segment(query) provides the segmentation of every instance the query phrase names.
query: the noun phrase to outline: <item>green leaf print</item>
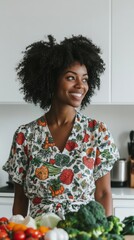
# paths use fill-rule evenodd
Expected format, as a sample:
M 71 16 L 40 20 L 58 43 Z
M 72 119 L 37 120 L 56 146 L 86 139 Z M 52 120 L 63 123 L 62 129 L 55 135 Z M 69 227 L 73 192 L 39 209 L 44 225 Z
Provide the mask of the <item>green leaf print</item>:
M 74 173 L 78 173 L 80 170 L 77 165 L 74 165 L 73 169 L 74 171 Z
M 81 126 L 82 125 L 78 124 L 74 126 L 74 129 L 77 131 L 75 132 L 79 132 L 81 130 Z
M 101 154 L 103 158 L 110 159 L 112 158 L 112 156 L 109 151 L 108 149 L 105 149 Z
M 58 166 L 62 166 L 62 167 L 67 165 L 69 163 L 69 159 L 70 159 L 67 155 L 63 154 L 61 154 L 57 153 L 55 156 L 55 160 L 56 162 L 54 163 Z

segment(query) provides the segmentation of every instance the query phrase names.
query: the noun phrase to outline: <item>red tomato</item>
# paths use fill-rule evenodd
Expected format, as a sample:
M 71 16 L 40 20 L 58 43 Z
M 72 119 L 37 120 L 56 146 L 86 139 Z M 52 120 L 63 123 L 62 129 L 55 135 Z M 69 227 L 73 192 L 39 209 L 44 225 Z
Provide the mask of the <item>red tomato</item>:
M 24 240 L 26 236 L 24 232 L 25 231 L 19 230 L 15 232 L 14 232 L 13 236 L 13 240 Z
M 2 230 L 6 230 L 6 224 L 2 224 L 1 226 L 0 224 L 0 232 Z
M 5 217 L 1 217 L 0 219 L 0 223 L 7 223 L 8 221 L 9 220 Z
M 35 229 L 34 228 L 34 233 L 32 237 L 34 238 L 38 238 L 38 239 L 42 237 L 42 234 L 39 230 Z
M 0 230 L 0 239 L 4 239 L 4 238 L 8 237 L 8 235 L 6 231 L 4 230 Z
M 35 239 L 38 239 L 42 237 L 42 234 L 39 230 L 31 228 L 32 227 L 30 227 L 26 229 L 25 232 L 26 238 L 28 238 L 30 240 L 30 236 L 31 237 Z
M 26 238 L 27 237 L 32 237 L 34 233 L 35 229 L 31 228 L 33 227 L 28 227 L 25 231 Z

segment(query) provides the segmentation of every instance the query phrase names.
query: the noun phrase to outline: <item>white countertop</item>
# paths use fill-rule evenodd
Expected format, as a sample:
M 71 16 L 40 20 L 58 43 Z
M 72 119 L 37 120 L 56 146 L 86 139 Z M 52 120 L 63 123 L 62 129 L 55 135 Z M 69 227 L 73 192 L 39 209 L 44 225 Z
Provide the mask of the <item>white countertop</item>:
M 0 193 L 0 197 L 2 197 L 13 198 L 14 197 L 14 193 L 13 193 L 5 192 L 7 193 L 3 192 L 5 193 L 1 192 Z
M 134 199 L 134 188 L 125 187 L 127 188 L 123 187 L 121 188 L 112 188 L 112 197 L 115 199 Z

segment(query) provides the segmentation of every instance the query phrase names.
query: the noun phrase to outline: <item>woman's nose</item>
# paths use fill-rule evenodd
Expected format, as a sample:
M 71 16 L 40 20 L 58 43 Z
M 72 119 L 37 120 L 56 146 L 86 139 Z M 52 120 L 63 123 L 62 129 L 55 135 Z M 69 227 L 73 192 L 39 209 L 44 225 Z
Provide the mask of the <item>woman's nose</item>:
M 82 80 L 83 79 L 78 78 L 76 81 L 76 87 L 79 88 L 83 88 L 84 84 Z

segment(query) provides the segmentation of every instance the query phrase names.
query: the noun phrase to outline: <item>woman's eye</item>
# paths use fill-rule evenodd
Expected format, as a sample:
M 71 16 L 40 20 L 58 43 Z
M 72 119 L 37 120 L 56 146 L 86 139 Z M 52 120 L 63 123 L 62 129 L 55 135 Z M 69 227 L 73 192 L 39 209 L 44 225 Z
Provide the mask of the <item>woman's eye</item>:
M 67 79 L 70 80 L 74 80 L 74 77 L 72 76 L 68 76 Z
M 86 82 L 87 83 L 88 82 L 88 78 L 86 78 L 82 80 L 84 81 L 82 82 Z

